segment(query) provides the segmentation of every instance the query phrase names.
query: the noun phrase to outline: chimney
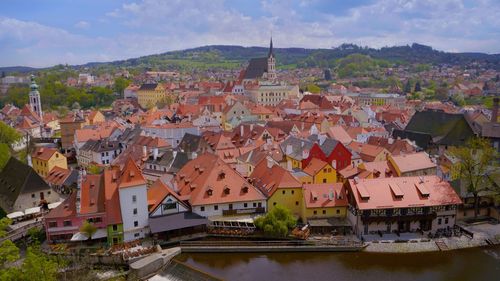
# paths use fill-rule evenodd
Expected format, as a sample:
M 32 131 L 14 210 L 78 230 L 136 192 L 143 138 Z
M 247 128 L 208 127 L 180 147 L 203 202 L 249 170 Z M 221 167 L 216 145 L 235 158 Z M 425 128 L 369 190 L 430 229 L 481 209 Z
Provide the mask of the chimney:
M 157 160 L 158 156 L 158 148 L 156 147 L 154 148 L 153 149 L 153 159 L 156 160 Z
M 28 166 L 32 167 L 32 159 L 30 154 L 28 154 L 27 157 L 27 162 Z
M 267 163 L 267 167 L 270 169 L 273 167 L 274 163 L 273 159 L 270 157 L 266 157 Z
M 243 136 L 244 134 L 244 126 L 242 123 L 240 126 L 240 136 Z
M 287 169 L 288 171 L 292 171 L 292 164 L 291 160 L 288 160 L 287 163 Z
M 147 157 L 148 155 L 147 151 L 147 147 L 145 146 L 144 145 L 142 151 L 143 157 Z
M 394 139 L 391 137 L 389 138 L 388 139 L 388 144 L 393 144 L 394 143 Z
M 305 159 L 307 159 L 309 156 L 309 151 L 307 150 L 303 150 L 302 154 L 302 158 Z
M 288 155 L 292 153 L 293 152 L 292 147 L 292 145 L 288 144 L 286 147 L 286 154 Z
M 496 97 L 493 100 L 493 105 L 491 121 L 492 122 L 496 123 L 498 119 L 499 100 L 499 99 L 500 98 Z
M 253 131 L 254 127 L 254 124 L 250 124 L 250 131 Z
M 334 193 L 333 189 L 330 188 L 329 193 L 329 199 L 331 202 L 334 198 Z
M 336 160 L 332 160 L 332 166 L 336 171 L 337 169 L 337 164 Z

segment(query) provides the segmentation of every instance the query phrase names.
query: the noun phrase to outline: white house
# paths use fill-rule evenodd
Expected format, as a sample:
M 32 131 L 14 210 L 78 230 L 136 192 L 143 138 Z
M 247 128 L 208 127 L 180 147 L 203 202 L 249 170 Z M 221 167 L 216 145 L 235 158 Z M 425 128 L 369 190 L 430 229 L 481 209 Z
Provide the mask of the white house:
M 175 123 L 151 124 L 143 126 L 142 128 L 147 136 L 157 137 L 161 138 L 165 140 L 174 148 L 176 148 L 182 139 L 185 134 L 188 133 L 195 135 L 200 135 L 199 128 L 191 123 L 187 122 L 181 123 Z

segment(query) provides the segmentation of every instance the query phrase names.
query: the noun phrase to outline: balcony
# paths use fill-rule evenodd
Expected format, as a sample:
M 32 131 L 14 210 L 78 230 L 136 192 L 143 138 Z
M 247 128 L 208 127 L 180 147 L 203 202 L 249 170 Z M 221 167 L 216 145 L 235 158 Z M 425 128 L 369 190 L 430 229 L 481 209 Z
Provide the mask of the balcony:
M 223 210 L 222 212 L 223 216 L 237 215 L 248 214 L 256 214 L 265 213 L 265 208 L 263 207 L 259 207 L 255 208 L 237 209 L 227 210 Z

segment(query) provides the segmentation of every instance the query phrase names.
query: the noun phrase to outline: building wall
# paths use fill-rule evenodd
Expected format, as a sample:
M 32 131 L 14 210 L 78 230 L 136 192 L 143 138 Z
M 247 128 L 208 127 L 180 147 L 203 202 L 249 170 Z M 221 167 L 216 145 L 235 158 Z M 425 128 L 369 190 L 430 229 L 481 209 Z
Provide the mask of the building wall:
M 52 236 L 63 234 L 73 234 L 77 233 L 85 221 L 97 218 L 100 218 L 101 222 L 93 222 L 93 225 L 99 228 L 106 228 L 106 218 L 105 213 L 93 213 L 91 214 L 81 214 L 76 216 L 70 217 L 58 218 L 46 219 L 45 223 L 45 227 L 48 241 L 49 239 L 50 241 Z M 55 223 L 57 224 L 55 227 L 51 226 L 51 223 Z M 66 221 L 70 224 L 65 224 Z
M 41 198 L 41 192 L 44 198 L 49 204 L 60 201 L 60 195 L 51 188 L 43 190 L 32 193 L 26 193 L 20 194 L 15 202 L 13 211 L 11 212 L 18 211 L 23 211 L 26 209 L 36 207 L 39 205 Z
M 145 184 L 137 186 L 122 188 L 119 189 L 120 205 L 123 224 L 124 232 L 124 240 L 125 242 L 134 240 L 145 237 L 148 232 L 148 218 L 149 216 L 147 198 L 147 188 Z M 137 214 L 134 215 L 134 209 L 137 209 Z M 134 203 L 133 197 L 137 198 Z M 134 226 L 135 222 L 137 222 L 137 226 Z
M 268 206 L 268 211 L 273 210 L 278 205 L 286 208 L 290 210 L 295 216 L 300 217 L 302 210 L 303 204 L 303 198 L 302 187 L 296 188 L 278 188 L 268 200 L 267 202 Z
M 61 131 L 61 140 L 62 148 L 65 149 L 69 149 L 74 146 L 73 145 L 74 138 L 74 134 L 77 129 L 81 129 L 84 123 L 82 122 L 62 122 L 60 123 Z
M 186 133 L 197 135 L 201 134 L 198 127 L 177 128 L 145 127 L 143 129 L 147 134 L 161 138 L 165 140 L 174 148 L 176 148 Z
M 329 218 L 345 218 L 347 213 L 347 207 L 337 207 L 315 208 L 307 208 L 304 203 L 304 205 L 301 216 L 303 223 L 307 223 L 308 219 Z
M 222 210 L 229 210 L 229 203 L 222 204 L 215 204 L 203 205 L 192 206 L 192 212 L 204 217 L 222 216 Z M 251 209 L 258 207 L 260 202 L 262 208 L 266 209 L 266 200 L 256 200 L 258 201 L 236 202 L 232 203 L 233 206 L 233 210 L 239 209 L 243 210 L 244 209 Z M 215 205 L 217 206 L 217 210 L 213 209 Z M 247 205 L 247 207 L 244 206 L 245 202 Z M 253 203 L 255 203 L 255 207 L 254 207 Z
M 107 228 L 107 240 L 108 246 L 110 246 L 121 243 L 124 241 L 123 232 L 123 224 L 117 224 L 115 225 L 108 225 Z M 116 230 L 113 229 L 113 226 L 115 226 L 115 228 Z
M 337 177 L 335 169 L 333 169 L 331 165 L 327 164 L 315 175 L 314 176 L 314 182 L 315 184 L 326 183 L 333 183 L 337 182 Z
M 162 202 L 150 215 L 152 217 L 177 213 L 190 211 L 181 204 L 179 204 L 178 200 L 174 197 L 170 195 L 165 198 Z M 176 204 L 176 208 L 170 209 L 165 209 L 164 210 L 163 205 L 167 204 L 170 203 Z

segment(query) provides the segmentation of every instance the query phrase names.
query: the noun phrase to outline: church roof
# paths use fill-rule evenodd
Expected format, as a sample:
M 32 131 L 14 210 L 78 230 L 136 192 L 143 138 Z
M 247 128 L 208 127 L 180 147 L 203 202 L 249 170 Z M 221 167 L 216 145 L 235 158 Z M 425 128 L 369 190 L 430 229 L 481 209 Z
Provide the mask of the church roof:
M 257 79 L 262 77 L 265 72 L 266 74 L 268 65 L 267 64 L 267 60 L 266 56 L 261 58 L 254 58 L 249 61 L 249 64 L 246 69 L 244 79 Z

